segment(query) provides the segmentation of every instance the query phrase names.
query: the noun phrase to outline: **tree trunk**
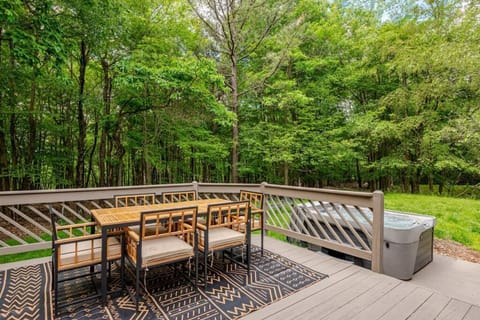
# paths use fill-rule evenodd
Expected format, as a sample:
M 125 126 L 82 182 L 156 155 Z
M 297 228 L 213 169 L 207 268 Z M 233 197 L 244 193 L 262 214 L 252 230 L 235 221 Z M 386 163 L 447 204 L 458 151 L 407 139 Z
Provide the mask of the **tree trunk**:
M 233 124 L 232 133 L 232 183 L 238 183 L 238 175 L 239 143 L 239 133 L 238 110 L 238 77 L 237 58 L 236 54 L 234 50 L 232 50 L 231 57 L 231 64 L 232 77 L 231 81 L 232 91 L 232 112 L 237 116 Z
M 289 179 L 289 167 L 288 162 L 285 161 L 283 167 L 284 183 L 284 185 L 288 185 Z
M 8 165 L 8 153 L 6 137 L 7 123 L 3 117 L 0 118 L 0 191 L 10 191 L 10 185 Z M 1 48 L 3 39 L 2 40 L 3 30 L 4 29 L 0 28 L 0 65 L 2 65 L 2 52 Z M 0 93 L 0 113 L 3 113 L 3 96 L 4 92 L 3 89 Z
M 358 186 L 359 189 L 363 188 L 362 187 L 362 181 L 360 169 L 360 163 L 359 159 L 356 159 L 356 174 Z
M 111 110 L 112 79 L 110 76 L 110 65 L 106 59 L 102 58 L 101 62 L 103 75 L 103 95 L 104 113 L 104 117 L 109 117 Z M 106 165 L 107 143 L 107 131 L 103 126 L 101 129 L 101 133 L 99 149 L 99 186 L 107 186 L 107 170 Z
M 109 186 L 119 186 L 123 185 L 123 158 L 126 152 L 122 144 L 121 139 L 122 116 L 119 114 L 117 121 L 117 125 L 114 132 L 113 137 L 113 145 L 115 161 L 112 161 L 113 163 L 111 172 L 112 176 L 110 177 L 112 181 L 109 181 Z
M 79 73 L 79 88 L 78 105 L 77 112 L 78 132 L 77 153 L 76 176 L 76 180 L 75 185 L 80 188 L 84 187 L 85 181 L 85 167 L 86 145 L 86 132 L 87 126 L 84 114 L 84 93 L 85 87 L 86 69 L 88 62 L 88 52 L 87 45 L 83 39 L 80 44 Z
M 93 174 L 94 176 L 93 167 L 93 161 L 96 148 L 98 140 L 99 125 L 98 112 L 95 112 L 95 119 L 94 134 L 94 138 L 93 145 L 90 152 L 89 158 L 87 175 L 85 183 L 86 186 L 90 185 L 90 178 Z
M 17 171 L 19 162 L 18 155 L 17 141 L 16 120 L 16 116 L 15 109 L 17 104 L 16 97 L 16 86 L 15 81 L 12 75 L 9 80 L 10 87 L 9 98 L 8 102 L 11 110 L 10 119 L 10 141 L 11 161 L 12 167 Z M 16 62 L 15 61 L 13 40 L 9 40 L 10 58 L 10 69 L 14 71 Z M 12 179 L 13 190 L 17 190 L 19 187 L 18 182 L 18 178 L 14 177 Z
M 28 169 L 27 176 L 23 177 L 22 188 L 24 190 L 30 190 L 34 189 L 32 176 L 33 177 L 35 169 L 35 159 L 36 133 L 36 123 L 34 113 L 35 113 L 36 93 L 36 83 L 35 78 L 36 76 L 34 71 L 31 87 L 30 97 L 28 119 L 29 129 L 28 149 L 27 153 L 26 166 Z

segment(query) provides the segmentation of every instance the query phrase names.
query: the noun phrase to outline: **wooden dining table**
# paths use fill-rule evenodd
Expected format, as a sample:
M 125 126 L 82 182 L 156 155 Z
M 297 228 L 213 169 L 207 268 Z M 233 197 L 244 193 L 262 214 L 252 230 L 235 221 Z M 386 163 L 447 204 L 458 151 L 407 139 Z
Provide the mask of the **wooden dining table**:
M 198 200 L 157 204 L 123 207 L 95 209 L 91 210 L 92 215 L 98 225 L 101 229 L 102 239 L 101 282 L 101 299 L 104 305 L 106 304 L 108 291 L 107 274 L 107 241 L 108 231 L 112 229 L 139 225 L 140 223 L 141 212 L 156 210 L 174 209 L 184 207 L 198 206 L 198 214 L 206 214 L 208 210 L 208 206 L 214 204 L 219 204 L 231 202 L 231 200 L 221 199 L 200 199 Z M 124 282 L 123 276 L 125 254 L 122 251 L 121 268 L 122 285 Z

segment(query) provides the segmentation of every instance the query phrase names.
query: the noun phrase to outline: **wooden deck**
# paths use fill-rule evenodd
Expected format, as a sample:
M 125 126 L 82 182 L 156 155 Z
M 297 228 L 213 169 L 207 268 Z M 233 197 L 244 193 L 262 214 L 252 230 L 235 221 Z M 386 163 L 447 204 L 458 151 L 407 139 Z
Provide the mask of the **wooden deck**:
M 453 298 L 407 281 L 399 280 L 388 276 L 375 273 L 342 260 L 337 259 L 321 253 L 317 253 L 265 236 L 265 248 L 318 271 L 330 275 L 327 279 L 270 305 L 243 318 L 248 320 L 267 319 L 279 319 L 283 320 L 292 319 L 326 319 L 331 320 L 354 319 L 375 320 L 373 319 L 399 320 L 403 319 L 416 320 L 442 319 L 449 320 L 469 320 L 480 319 L 480 302 L 475 305 Z M 254 236 L 253 240 L 255 244 L 259 244 L 259 238 Z

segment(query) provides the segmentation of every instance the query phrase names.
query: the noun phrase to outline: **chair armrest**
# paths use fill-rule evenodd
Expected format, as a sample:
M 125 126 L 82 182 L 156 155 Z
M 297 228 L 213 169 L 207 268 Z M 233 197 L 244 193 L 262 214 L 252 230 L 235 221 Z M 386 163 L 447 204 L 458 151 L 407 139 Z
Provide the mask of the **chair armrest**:
M 93 234 L 91 235 L 86 235 L 73 237 L 62 239 L 58 239 L 55 241 L 55 245 L 59 245 L 63 244 L 74 243 L 84 241 L 99 239 L 101 238 L 101 235 L 99 234 Z
M 127 234 L 127 238 L 128 238 L 136 242 L 139 242 L 140 238 L 138 234 L 135 232 L 131 230 L 128 230 L 126 234 Z
M 182 224 L 185 229 L 193 229 L 193 226 L 191 224 L 187 223 L 184 223 Z
M 81 229 L 91 226 L 96 226 L 96 222 L 87 222 L 85 223 L 81 223 L 68 225 L 64 225 L 56 226 L 56 230 L 59 231 L 70 229 L 78 229 L 83 228 Z
M 197 223 L 197 228 L 203 230 L 207 230 L 207 227 L 205 225 Z

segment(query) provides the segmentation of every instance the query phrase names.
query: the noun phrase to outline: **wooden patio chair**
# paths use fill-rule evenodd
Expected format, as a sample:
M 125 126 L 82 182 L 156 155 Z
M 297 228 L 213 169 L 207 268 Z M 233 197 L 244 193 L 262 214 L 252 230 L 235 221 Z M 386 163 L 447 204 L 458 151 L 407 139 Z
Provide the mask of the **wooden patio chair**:
M 261 232 L 261 251 L 262 257 L 264 250 L 264 211 L 263 207 L 264 201 L 264 197 L 263 193 L 255 192 L 251 191 L 241 190 L 240 193 L 240 201 L 249 201 L 251 210 L 251 217 L 252 215 L 251 224 L 251 231 L 255 231 L 260 230 Z M 241 231 L 245 231 L 245 225 L 241 225 Z
M 133 206 L 146 205 L 155 204 L 156 200 L 156 194 L 154 193 L 149 193 L 145 194 L 136 194 L 122 195 L 118 195 L 114 196 L 114 199 L 115 207 L 126 207 Z
M 93 277 L 101 271 L 95 271 L 95 265 L 101 264 L 102 256 L 102 243 L 101 234 L 95 233 L 95 222 L 82 223 L 66 225 L 58 225 L 58 217 L 51 206 L 49 206 L 50 215 L 52 227 L 52 264 L 54 309 L 55 315 L 58 315 L 58 309 L 71 305 L 80 303 L 98 297 L 98 294 L 83 298 L 77 299 L 77 298 L 63 302 L 61 300 L 69 297 L 62 297 L 59 291 L 59 283 L 65 282 L 83 277 Z M 112 232 L 108 234 L 107 243 L 107 258 L 109 265 L 113 261 L 121 258 L 122 252 L 121 243 L 118 238 L 122 232 Z M 70 277 L 66 276 L 61 279 L 59 277 L 60 273 L 88 266 L 90 266 L 89 273 L 80 274 Z
M 195 261 L 195 279 L 193 283 L 196 286 L 198 279 L 198 270 L 197 239 L 196 224 L 198 207 L 183 207 L 183 208 L 159 210 L 143 212 L 141 214 L 139 231 L 136 232 L 130 228 L 127 234 L 127 254 L 128 260 L 135 267 L 136 273 L 136 291 L 135 295 L 136 311 L 138 312 L 139 308 L 140 292 L 140 275 L 142 270 L 145 270 L 144 280 L 146 285 L 146 271 L 152 267 L 162 265 L 167 265 L 187 260 L 189 261 L 189 267 L 192 257 Z M 152 225 L 155 227 L 152 233 Z
M 230 202 L 222 204 L 217 204 L 209 205 L 207 213 L 204 219 L 204 223 L 197 222 L 197 228 L 199 235 L 199 241 L 198 248 L 200 252 L 203 252 L 204 258 L 204 279 L 205 287 L 207 287 L 208 257 L 211 253 L 213 260 L 213 253 L 217 251 L 223 251 L 237 247 L 241 247 L 242 251 L 242 259 L 243 257 L 243 247 L 247 246 L 247 257 L 241 261 L 235 260 L 233 256 L 230 256 L 229 259 L 247 268 L 247 275 L 250 270 L 250 209 L 248 201 L 239 201 L 237 202 Z M 240 231 L 241 225 L 246 226 L 246 232 Z
M 192 201 L 197 200 L 198 196 L 197 197 L 197 192 L 194 190 L 189 190 L 185 191 L 181 191 L 163 192 L 162 195 L 162 202 L 165 203 L 170 203 L 188 201 Z

